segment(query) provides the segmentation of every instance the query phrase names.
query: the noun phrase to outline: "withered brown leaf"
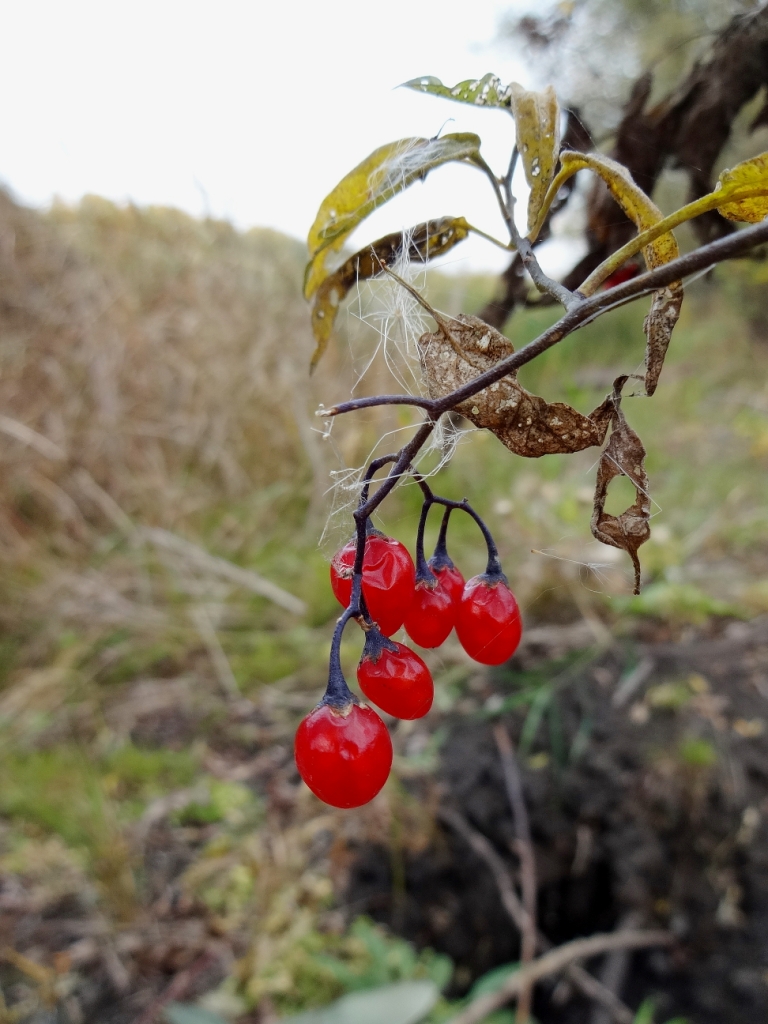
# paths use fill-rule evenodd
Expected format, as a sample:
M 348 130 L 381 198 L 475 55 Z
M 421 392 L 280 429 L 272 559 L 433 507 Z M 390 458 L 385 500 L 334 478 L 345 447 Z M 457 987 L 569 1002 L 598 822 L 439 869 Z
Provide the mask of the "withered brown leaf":
M 635 574 L 634 593 L 639 595 L 641 571 L 637 549 L 651 537 L 649 481 L 644 466 L 646 451 L 638 435 L 627 423 L 621 408 L 621 390 L 628 377 L 622 375 L 614 383 L 614 390 L 610 400 L 613 411 L 613 430 L 598 465 L 593 511 L 590 526 L 595 538 L 605 544 L 627 551 L 632 560 Z M 636 501 L 618 517 L 604 511 L 608 488 L 613 479 L 622 475 L 627 476 L 635 487 Z
M 678 320 L 683 299 L 683 285 L 678 281 L 653 293 L 651 308 L 644 321 L 643 329 L 646 335 L 645 374 L 646 395 L 651 396 L 656 390 L 673 330 Z
M 587 417 L 563 402 L 547 403 L 544 399 L 529 392 L 519 384 L 514 373 L 509 375 L 456 406 L 456 410 L 478 427 L 490 429 L 513 453 L 533 459 L 547 454 L 574 453 L 603 442 L 614 413 L 613 396 L 609 397 Z M 514 346 L 504 335 L 477 317 L 461 314 L 451 319 L 432 311 L 441 330 L 424 334 L 418 341 L 426 385 L 431 398 L 441 398 L 472 380 L 514 352 Z

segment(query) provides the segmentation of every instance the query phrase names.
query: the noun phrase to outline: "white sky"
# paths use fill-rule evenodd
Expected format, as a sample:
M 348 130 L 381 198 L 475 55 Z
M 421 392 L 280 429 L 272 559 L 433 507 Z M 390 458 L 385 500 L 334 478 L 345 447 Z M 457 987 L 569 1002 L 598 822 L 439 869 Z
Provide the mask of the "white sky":
M 70 202 L 92 192 L 120 201 L 177 206 L 189 212 L 228 218 L 240 227 L 271 226 L 304 239 L 321 199 L 347 171 L 379 144 L 408 135 L 434 136 L 448 118 L 455 118 L 445 131 L 475 131 L 483 137 L 485 158 L 501 171 L 513 139 L 512 121 L 505 113 L 475 109 L 395 88 L 402 81 L 425 74 L 435 74 L 448 84 L 493 71 L 505 81 L 516 79 L 526 84 L 526 73 L 494 39 L 499 21 L 505 11 L 532 6 L 524 0 L 392 0 L 380 4 L 351 0 L 153 0 L 5 0 L 0 63 L 0 180 L 23 202 L 43 206 L 57 195 Z M 461 215 L 499 237 L 504 236 L 492 194 L 479 172 L 459 166 L 442 168 L 369 219 L 353 241 L 361 242 L 433 216 Z M 499 268 L 506 257 L 479 240 L 469 240 L 448 257 L 455 269 Z

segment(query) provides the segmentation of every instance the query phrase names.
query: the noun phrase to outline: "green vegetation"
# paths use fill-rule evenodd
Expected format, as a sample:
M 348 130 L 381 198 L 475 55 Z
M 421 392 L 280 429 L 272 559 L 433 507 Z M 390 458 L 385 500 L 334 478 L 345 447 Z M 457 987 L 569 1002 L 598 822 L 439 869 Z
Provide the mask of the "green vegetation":
M 282 1013 L 299 1012 L 358 990 L 414 978 L 445 985 L 450 969 L 444 957 L 415 949 L 362 918 L 347 927 L 331 911 L 330 854 L 315 851 L 326 832 L 344 848 L 344 823 L 286 785 L 294 723 L 321 693 L 328 640 L 337 609 L 327 583 L 327 551 L 350 532 L 350 520 L 339 517 L 320 551 L 317 543 L 330 503 L 324 493 L 335 456 L 315 432 L 314 406 L 346 396 L 375 337 L 370 327 L 339 314 L 346 345 L 331 345 L 311 384 L 305 374 L 311 347 L 300 289 L 302 253 L 292 242 L 268 232 L 238 233 L 228 225 L 195 221 L 173 211 L 120 209 L 96 198 L 41 218 L 0 196 L 0 220 L 15 231 L 19 279 L 0 287 L 0 402 L 4 414 L 58 447 L 62 457 L 6 434 L 2 453 L 0 579 L 0 871 L 14 875 L 43 910 L 66 898 L 122 928 L 139 928 L 147 907 L 173 882 L 187 909 L 242 950 L 204 1006 L 231 1019 L 267 1000 Z M 440 492 L 455 498 L 469 493 L 492 527 L 529 622 L 595 617 L 610 627 L 661 619 L 673 633 L 712 616 L 749 617 L 767 610 L 765 525 L 768 500 L 768 345 L 752 298 L 760 270 L 741 263 L 690 289 L 654 403 L 627 398 L 625 412 L 645 443 L 656 510 L 653 540 L 641 550 L 647 587 L 639 598 L 628 598 L 629 567 L 622 554 L 594 543 L 588 530 L 596 451 L 530 462 L 514 457 L 488 434 L 468 432 L 441 475 Z M 588 411 L 601 400 L 617 372 L 637 369 L 642 359 L 642 307 L 621 308 L 567 340 L 520 374 L 525 386 Z M 528 708 L 523 753 L 565 766 L 589 741 L 589 722 L 571 751 L 558 738 L 557 689 L 568 684 L 571 660 L 517 677 L 502 709 Z M 160 527 L 275 583 L 307 603 L 307 615 L 299 617 L 196 561 L 152 543 L 141 527 Z M 425 843 L 429 825 L 395 778 L 360 827 L 363 836 L 392 844 L 395 880 L 398 851 Z M 349 465 L 361 464 L 378 434 L 414 422 L 410 411 L 378 411 L 333 426 L 333 443 Z M 434 272 L 427 283 L 430 299 L 448 311 L 477 310 L 494 288 L 487 278 L 452 279 Z M 435 668 L 438 708 L 460 707 L 474 674 L 449 646 Z M 387 508 L 386 529 L 408 543 L 414 536 L 421 499 L 413 486 L 401 488 Z M 482 570 L 483 555 L 474 525 L 456 516 L 451 553 L 467 574 Z M 396 771 L 412 778 L 432 772 L 442 735 L 397 756 Z M 535 310 L 518 314 L 507 329 L 517 346 L 536 335 L 554 314 Z M 717 754 L 707 740 L 690 737 L 676 756 L 693 771 L 709 768 Z M 699 690 L 687 681 L 649 699 L 655 711 L 683 709 Z M 167 879 L 147 853 L 153 828 L 184 867 Z M 352 671 L 361 646 L 353 634 L 343 647 L 344 664 Z M 363 382 L 373 390 L 393 389 L 378 365 Z M 206 634 L 193 613 L 202 606 L 212 627 Z

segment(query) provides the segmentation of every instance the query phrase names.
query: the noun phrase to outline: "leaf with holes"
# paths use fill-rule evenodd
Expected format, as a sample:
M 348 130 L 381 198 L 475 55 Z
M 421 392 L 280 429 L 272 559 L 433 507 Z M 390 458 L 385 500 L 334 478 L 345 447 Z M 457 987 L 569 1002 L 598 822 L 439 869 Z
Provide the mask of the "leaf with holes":
M 618 205 L 641 232 L 662 220 L 661 211 L 634 181 L 625 167 L 607 157 L 597 153 L 585 154 L 567 151 L 560 154 L 561 169 L 551 185 L 545 203 L 553 201 L 562 185 L 574 174 L 583 169 L 590 169 L 602 178 Z M 646 393 L 650 396 L 655 392 L 674 327 L 679 317 L 683 298 L 682 282 L 674 282 L 654 293 L 650 311 L 644 322 L 644 330 L 646 335 L 645 380 Z M 667 232 L 643 247 L 643 255 L 650 270 L 670 262 L 679 255 L 679 249 L 673 233 Z M 606 260 L 599 272 L 590 275 L 589 284 L 581 287 L 582 294 L 592 294 L 615 268 L 610 260 Z M 540 214 L 535 229 L 539 228 L 542 218 Z
M 646 451 L 636 432 L 628 425 L 621 409 L 621 390 L 628 377 L 619 377 L 614 383 L 612 402 L 614 411 L 612 433 L 598 465 L 591 528 L 596 539 L 607 545 L 627 551 L 632 560 L 635 574 L 634 594 L 639 594 L 641 573 L 638 548 L 650 538 L 651 532 L 649 521 L 651 508 L 648 479 L 644 465 Z M 608 488 L 612 480 L 619 476 L 626 476 L 635 487 L 636 501 L 618 517 L 605 512 Z
M 424 263 L 448 251 L 467 237 L 471 228 L 464 218 L 445 217 L 418 225 L 405 235 L 399 232 L 385 236 L 360 250 L 321 283 L 316 293 L 312 309 L 312 328 L 317 343 L 309 365 L 312 372 L 327 348 L 340 304 L 357 281 L 369 279 L 382 272 L 382 265 L 392 267 L 401 255 L 406 237 L 409 237 L 408 258 Z
M 516 126 L 516 141 L 530 190 L 528 205 L 528 231 L 532 228 L 541 215 L 545 215 L 544 201 L 555 174 L 560 149 L 560 109 L 554 89 L 550 85 L 542 92 L 527 91 L 516 82 L 510 85 L 512 110 Z M 555 199 L 552 195 L 549 205 Z
M 448 162 L 481 163 L 479 137 L 471 133 L 456 133 L 437 138 L 406 138 L 380 147 L 347 174 L 323 201 L 308 236 L 310 260 L 305 272 L 304 295 L 310 299 L 328 274 L 327 259 L 331 253 L 340 250 L 346 238 L 370 213 L 418 180 L 423 180 L 430 171 Z
M 721 173 L 715 195 L 721 190 L 739 197 L 717 207 L 719 213 L 730 220 L 754 223 L 762 221 L 768 213 L 768 153 L 764 153 Z
M 530 458 L 559 453 L 572 453 L 603 443 L 613 415 L 613 402 L 610 396 L 587 417 L 564 403 L 547 403 L 543 398 L 533 395 L 520 385 L 513 373 L 509 375 L 456 406 L 456 410 L 477 426 L 489 430 L 515 454 Z M 419 340 L 420 356 L 429 395 L 433 398 L 441 398 L 472 380 L 514 352 L 513 344 L 495 329 L 478 318 L 462 314 L 449 320 L 436 311 L 432 314 L 438 322 L 439 332 L 424 334 Z
M 465 80 L 452 87 L 445 86 L 438 77 L 424 76 L 403 83 L 402 87 L 459 102 L 480 106 L 510 109 L 510 86 L 503 86 L 498 76 L 488 73 L 481 78 Z

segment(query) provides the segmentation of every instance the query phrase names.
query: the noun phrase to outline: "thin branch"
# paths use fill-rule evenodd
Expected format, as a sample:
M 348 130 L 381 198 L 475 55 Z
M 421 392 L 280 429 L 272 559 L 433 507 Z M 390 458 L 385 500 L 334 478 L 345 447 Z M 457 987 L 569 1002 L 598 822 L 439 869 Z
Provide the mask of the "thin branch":
M 539 292 L 549 296 L 562 305 L 568 310 L 579 304 L 581 298 L 563 285 L 547 276 L 542 269 L 534 252 L 533 246 L 526 236 L 521 236 L 515 227 L 515 244 L 524 265 Z
M 494 190 L 502 217 L 504 220 L 510 235 L 512 242 L 515 248 L 518 235 L 513 216 L 513 203 L 507 204 L 502 193 L 499 181 L 488 164 L 481 157 L 476 161 L 486 175 Z
M 444 397 L 434 400 L 431 412 L 435 415 L 445 412 L 522 367 L 581 327 L 595 314 L 603 312 L 610 306 L 668 286 L 690 274 L 743 253 L 768 240 L 768 221 L 763 221 L 695 250 L 624 283 L 585 300 L 567 311 L 554 325 L 533 341 L 499 361 L 497 365 Z
M 599 974 L 600 981 L 608 991 L 620 994 L 625 982 L 630 964 L 630 952 L 626 950 L 615 950 L 605 957 L 600 969 Z M 643 923 L 642 915 L 635 911 L 630 911 L 619 923 L 618 930 L 627 930 L 641 927 Z M 595 1007 L 591 1017 L 590 1024 L 610 1024 L 610 1019 L 605 1007 Z
M 327 409 L 318 410 L 317 415 L 323 417 L 334 416 L 357 410 L 385 405 L 407 405 L 430 410 L 434 404 L 433 400 L 409 395 L 378 395 L 376 396 L 369 396 L 344 402 Z
M 506 728 L 502 722 L 498 722 L 494 728 L 494 736 L 501 760 L 506 790 L 513 815 L 516 838 L 515 848 L 520 860 L 523 903 L 526 912 L 525 925 L 522 931 L 521 960 L 522 965 L 530 963 L 535 956 L 537 944 L 537 889 L 536 866 L 528 816 L 521 779 L 512 741 Z M 521 1024 L 525 1024 L 529 1018 L 532 995 L 532 988 L 526 988 L 520 991 L 517 1017 Z
M 424 422 L 409 443 L 401 449 L 397 460 L 387 477 L 382 481 L 375 494 L 358 507 L 354 513 L 354 517 L 357 523 L 366 520 L 398 483 L 400 478 L 408 471 L 412 461 L 434 429 L 435 423 L 434 419 L 430 418 Z
M 655 291 L 687 276 L 726 260 L 740 256 L 761 243 L 768 242 L 768 220 L 731 234 L 613 288 L 578 302 L 563 317 L 534 340 L 460 388 L 441 398 L 431 400 L 406 396 L 373 396 L 340 404 L 330 411 L 331 415 L 354 411 L 359 408 L 391 404 L 411 404 L 425 409 L 433 419 L 522 367 L 574 332 L 592 318 L 605 312 L 610 307 Z
M 486 864 L 490 869 L 499 892 L 504 909 L 522 934 L 529 926 L 528 915 L 516 892 L 506 865 L 487 838 L 469 825 L 465 818 L 457 811 L 451 808 L 441 807 L 437 813 L 437 817 L 459 834 L 470 847 Z
M 489 165 L 481 159 L 479 165 L 485 173 L 493 187 L 502 216 L 507 226 L 513 246 L 519 253 L 524 265 L 536 287 L 541 293 L 549 295 L 567 309 L 578 303 L 580 297 L 549 277 L 542 270 L 529 239 L 525 236 L 521 236 L 514 221 L 514 198 L 511 193 L 511 175 L 514 171 L 515 152 L 505 180 L 500 184 Z M 509 199 L 506 202 L 502 191 L 502 183 Z
M 636 1016 L 619 997 L 608 987 L 579 965 L 574 964 L 566 970 L 566 975 L 579 989 L 582 993 L 603 1008 L 613 1019 L 618 1024 L 634 1024 Z
M 490 869 L 498 889 L 504 909 L 521 934 L 529 927 L 529 917 L 515 890 L 514 883 L 505 863 L 485 836 L 470 825 L 463 815 L 453 808 L 441 807 L 437 813 L 437 817 L 455 831 Z M 568 978 L 584 995 L 598 1003 L 611 1013 L 616 1024 L 633 1024 L 634 1015 L 624 1003 L 610 990 L 580 966 L 572 963 L 566 970 Z M 552 943 L 543 933 L 538 932 L 536 937 L 537 949 L 542 952 L 547 952 L 553 948 Z
M 670 932 L 658 930 L 627 930 L 606 934 L 598 934 L 587 938 L 574 940 L 553 949 L 509 977 L 500 988 L 471 1002 L 462 1013 L 451 1019 L 447 1024 L 479 1024 L 486 1017 L 517 996 L 525 988 L 568 967 L 574 961 L 587 959 L 609 951 L 621 949 L 640 949 L 649 947 L 670 945 L 675 939 Z
M 513 148 L 506 174 L 503 180 L 503 186 L 506 199 L 506 204 L 509 209 L 512 209 L 514 202 L 514 197 L 512 193 L 512 182 L 519 155 L 518 146 L 515 144 Z

